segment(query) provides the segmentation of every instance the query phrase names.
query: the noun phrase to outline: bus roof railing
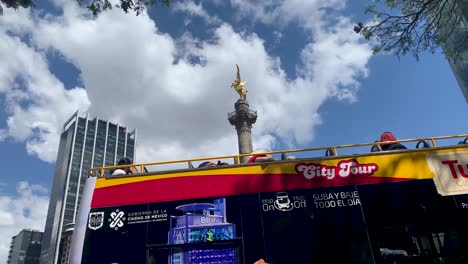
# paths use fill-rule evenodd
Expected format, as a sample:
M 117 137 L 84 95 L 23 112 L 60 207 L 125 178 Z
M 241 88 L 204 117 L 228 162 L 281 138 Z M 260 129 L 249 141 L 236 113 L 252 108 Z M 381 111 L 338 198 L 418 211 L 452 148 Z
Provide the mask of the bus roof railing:
M 104 176 L 106 171 L 131 167 L 140 168 L 139 173 L 147 172 L 146 168 L 150 166 L 175 164 L 196 162 L 197 161 L 204 161 L 228 159 L 234 159 L 237 165 L 242 165 L 241 160 L 242 157 L 248 157 L 254 155 L 264 155 L 268 154 L 272 155 L 277 154 L 282 154 L 299 153 L 324 150 L 327 153 L 332 152 L 332 156 L 336 156 L 340 155 L 338 150 L 369 146 L 375 147 L 376 145 L 381 150 L 380 146 L 382 145 L 398 143 L 425 142 L 424 146 L 432 148 L 441 147 L 437 143 L 437 141 L 451 139 L 464 138 L 463 143 L 468 145 L 468 134 L 458 134 L 460 135 L 429 137 L 391 141 L 387 141 L 383 142 L 377 141 L 369 143 L 347 144 L 332 146 L 309 148 L 293 149 L 274 151 L 243 154 L 238 154 L 218 156 L 173 160 L 154 162 L 140 163 L 136 163 L 128 165 L 119 165 L 99 167 L 89 169 L 89 176 L 96 176 L 95 173 L 99 171 L 99 176 Z M 445 147 L 452 147 L 455 145 L 452 144 Z M 402 151 L 412 150 L 410 148 Z M 164 171 L 170 171 L 169 169 Z

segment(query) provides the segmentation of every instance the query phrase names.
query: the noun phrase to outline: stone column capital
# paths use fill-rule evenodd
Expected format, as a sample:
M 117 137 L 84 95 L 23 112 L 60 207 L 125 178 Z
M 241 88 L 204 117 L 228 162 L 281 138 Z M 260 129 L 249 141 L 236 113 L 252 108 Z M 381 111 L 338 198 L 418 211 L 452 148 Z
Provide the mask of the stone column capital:
M 247 128 L 249 132 L 250 130 L 257 119 L 257 112 L 249 109 L 249 105 L 248 102 L 241 99 L 239 99 L 235 104 L 235 111 L 228 114 L 228 119 L 231 125 L 235 126 L 235 127 L 238 132 L 241 131 L 245 131 Z

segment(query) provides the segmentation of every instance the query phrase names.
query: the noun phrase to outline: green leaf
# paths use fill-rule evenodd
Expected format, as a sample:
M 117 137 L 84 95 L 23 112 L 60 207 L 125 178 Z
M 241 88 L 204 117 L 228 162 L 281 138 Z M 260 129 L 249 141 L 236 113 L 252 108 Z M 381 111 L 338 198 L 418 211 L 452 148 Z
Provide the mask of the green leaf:
M 374 4 L 366 6 L 365 12 L 366 14 L 371 12 L 375 12 L 376 6 L 377 5 Z
M 373 35 L 373 33 L 370 29 L 369 31 L 369 28 L 365 27 L 361 32 L 365 39 L 370 40 L 370 39 Z

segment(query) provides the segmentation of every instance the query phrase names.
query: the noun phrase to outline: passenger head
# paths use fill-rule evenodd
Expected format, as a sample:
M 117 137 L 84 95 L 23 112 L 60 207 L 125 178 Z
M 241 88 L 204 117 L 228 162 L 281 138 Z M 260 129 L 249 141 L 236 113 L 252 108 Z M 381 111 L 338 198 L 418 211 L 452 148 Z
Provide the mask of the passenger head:
M 120 159 L 117 164 L 118 166 L 127 165 L 131 165 L 132 163 L 132 162 L 129 158 L 123 157 L 125 158 Z M 119 169 L 125 171 L 126 174 L 130 174 L 135 172 L 131 170 L 130 167 L 123 167 L 125 168 L 121 168 Z M 112 171 L 111 173 L 113 174 Z M 118 168 L 117 170 L 119 170 Z
M 388 143 L 384 144 L 380 144 L 381 149 L 384 151 L 390 150 L 407 149 L 405 146 L 399 143 Z M 380 140 L 380 142 L 386 142 L 393 141 L 397 141 L 397 138 L 390 132 L 385 132 L 381 135 Z
M 123 157 L 125 158 L 120 159 L 117 165 L 128 165 L 132 164 L 132 162 L 129 158 Z
M 208 161 L 201 163 L 198 167 L 198 168 L 207 167 L 211 167 L 216 166 L 216 164 L 212 162 Z
M 382 134 L 380 138 L 380 142 L 395 141 L 397 141 L 397 138 L 390 132 L 386 132 L 382 133 Z
M 254 154 L 255 155 L 251 156 L 247 162 L 249 163 L 258 162 L 270 161 L 274 160 L 271 154 L 256 154 L 259 153 L 271 152 L 270 150 L 263 148 L 259 149 L 257 149 L 250 154 Z
M 268 149 L 264 148 L 259 148 L 261 149 L 257 149 L 252 152 L 252 154 L 256 154 L 255 156 L 271 157 L 273 156 L 270 154 L 257 154 L 258 153 L 272 152 Z

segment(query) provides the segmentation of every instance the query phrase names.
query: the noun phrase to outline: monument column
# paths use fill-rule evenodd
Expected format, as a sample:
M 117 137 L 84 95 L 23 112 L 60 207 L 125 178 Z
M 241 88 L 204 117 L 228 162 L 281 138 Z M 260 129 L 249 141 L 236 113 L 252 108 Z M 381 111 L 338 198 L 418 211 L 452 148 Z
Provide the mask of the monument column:
M 240 76 L 240 71 L 238 66 L 236 64 L 237 70 L 237 77 L 230 86 L 239 94 L 240 97 L 234 105 L 235 111 L 228 114 L 228 119 L 231 125 L 235 126 L 237 132 L 238 138 L 238 142 L 239 154 L 250 154 L 253 150 L 251 132 L 252 125 L 257 121 L 257 115 L 256 111 L 252 111 L 249 109 L 249 105 L 246 99 L 247 90 L 242 87 L 246 85 L 246 82 L 242 82 Z M 245 157 L 241 158 L 241 163 L 246 163 L 249 157 Z
M 237 132 L 238 138 L 238 142 L 239 154 L 247 154 L 252 152 L 253 150 L 251 132 L 252 125 L 256 122 L 257 116 L 256 111 L 250 110 L 248 102 L 240 98 L 235 104 L 235 111 L 228 114 L 228 119 L 231 125 L 235 126 Z M 246 163 L 249 157 L 241 157 L 241 163 Z

